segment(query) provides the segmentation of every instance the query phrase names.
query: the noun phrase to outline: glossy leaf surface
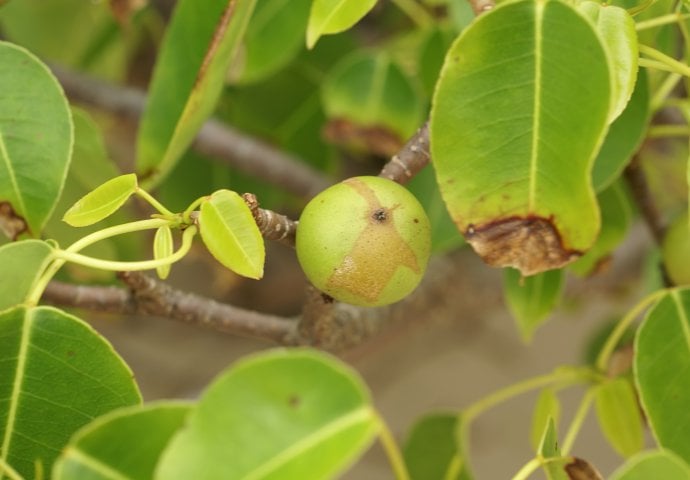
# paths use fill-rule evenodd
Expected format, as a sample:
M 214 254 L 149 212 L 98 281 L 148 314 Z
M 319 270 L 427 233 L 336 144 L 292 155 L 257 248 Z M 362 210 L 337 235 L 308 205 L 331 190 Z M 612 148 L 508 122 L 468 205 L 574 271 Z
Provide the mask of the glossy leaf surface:
M 637 37 L 634 20 L 625 9 L 612 5 L 604 5 L 591 1 L 585 1 L 577 6 L 593 23 L 602 40 L 611 62 L 613 83 L 613 104 L 609 117 L 611 121 L 618 117 L 625 108 L 630 98 L 634 88 L 638 71 L 638 52 Z
M 141 120 L 137 146 L 137 172 L 142 182 L 148 184 L 156 182 L 172 168 L 191 142 L 202 124 L 212 111 L 221 92 L 227 71 L 232 62 L 254 8 L 255 0 L 212 0 L 201 2 L 194 0 L 183 0 L 178 2 L 158 57 L 150 86 L 146 109 Z
M 0 62 L 4 73 L 0 77 L 0 164 L 0 214 L 0 230 L 12 239 L 27 231 L 34 236 L 38 236 L 57 202 L 65 180 L 73 145 L 73 130 L 71 117 L 67 102 L 60 86 L 47 67 L 29 52 L 13 44 L 0 41 Z
M 529 275 L 568 264 L 592 245 L 599 230 L 599 215 L 590 179 L 594 156 L 606 130 L 611 100 L 609 65 L 603 46 L 591 24 L 569 5 L 556 1 L 523 1 L 505 3 L 477 18 L 459 37 L 448 52 L 434 98 L 430 124 L 432 154 L 442 195 L 455 222 L 468 241 L 487 263 L 497 266 L 512 266 Z
M 10 243 L 0 246 L 0 265 L 2 265 L 2 273 L 0 277 L 0 311 L 12 307 L 25 301 L 34 284 L 52 258 L 52 248 L 47 242 L 36 240 L 26 240 Z
M 690 444 L 687 440 L 687 433 L 690 429 L 690 391 L 687 387 L 690 383 L 690 296 L 690 290 L 683 289 L 669 292 L 649 311 L 638 331 L 635 344 L 634 371 L 639 396 L 650 426 L 659 445 L 673 451 L 682 457 L 686 462 L 690 462 Z
M 548 426 L 549 421 L 553 421 L 556 426 L 560 418 L 561 405 L 554 391 L 549 388 L 545 388 L 539 393 L 532 416 L 532 421 L 530 433 L 530 443 L 535 452 L 539 448 L 542 437 Z
M 642 422 L 640 416 L 636 396 L 632 386 L 626 378 L 616 378 L 597 387 L 595 398 L 595 405 L 599 424 L 605 436 L 609 442 L 620 455 L 627 457 L 639 452 L 642 448 L 644 443 Z
M 153 477 L 158 458 L 173 436 L 182 426 L 192 406 L 176 402 L 162 402 L 142 406 L 121 408 L 100 417 L 79 430 L 72 438 L 62 454 L 55 463 L 52 477 L 56 480 L 71 480 L 75 479 L 90 480 L 149 480 Z
M 130 370 L 107 342 L 88 325 L 77 318 L 52 307 L 25 308 L 19 307 L 0 313 L 0 370 L 5 373 L 0 380 L 0 460 L 6 462 L 26 478 L 34 478 L 36 460 L 42 463 L 43 471 L 49 472 L 54 460 L 76 430 L 102 414 L 119 407 L 139 404 L 141 398 Z
M 379 429 L 378 420 L 371 406 L 368 392 L 356 373 L 332 357 L 310 350 L 275 350 L 245 359 L 223 374 L 209 387 L 188 419 L 186 427 L 174 438 L 164 453 L 156 473 L 156 479 L 226 478 L 285 479 L 329 478 L 338 474 L 366 449 Z
M 87 194 L 75 203 L 64 215 L 63 220 L 70 225 L 74 227 L 88 226 L 106 218 L 118 210 L 137 189 L 137 179 L 135 174 L 126 174 L 114 178 L 106 182 Z
M 164 258 L 173 254 L 173 241 L 171 229 L 167 226 L 164 226 L 157 229 L 154 238 L 154 259 Z M 164 279 L 168 277 L 171 268 L 170 264 L 156 268 L 157 274 L 160 279 Z
M 415 423 L 403 447 L 403 453 L 411 480 L 454 480 L 462 478 L 459 471 L 449 477 L 449 473 L 458 451 L 456 436 L 458 424 L 458 414 L 447 414 L 433 414 L 423 417 Z
M 690 480 L 690 467 L 681 458 L 669 451 L 663 450 L 640 453 L 630 458 L 609 477 L 609 480 L 648 480 L 657 478 L 667 480 Z
M 237 83 L 249 83 L 263 79 L 275 72 L 295 58 L 304 47 L 304 34 L 308 19 L 311 4 L 311 0 L 260 0 L 257 4 L 246 31 L 244 45 L 240 55 L 237 77 Z
M 247 277 L 257 279 L 262 277 L 265 257 L 265 251 L 263 238 L 249 208 L 241 197 L 237 193 L 227 190 L 219 190 L 214 193 L 202 204 L 199 219 L 201 237 L 209 252 L 222 264 L 234 272 Z
M 311 49 L 322 35 L 338 33 L 348 29 L 356 23 L 374 7 L 376 0 L 313 0 L 307 30 L 307 47 Z
M 530 341 L 536 328 L 542 324 L 557 305 L 560 300 L 562 294 L 564 275 L 563 270 L 555 270 L 544 272 L 528 277 L 523 277 L 519 271 L 509 268 L 504 270 L 503 284 L 505 299 L 509 309 L 516 321 L 519 330 L 524 341 Z

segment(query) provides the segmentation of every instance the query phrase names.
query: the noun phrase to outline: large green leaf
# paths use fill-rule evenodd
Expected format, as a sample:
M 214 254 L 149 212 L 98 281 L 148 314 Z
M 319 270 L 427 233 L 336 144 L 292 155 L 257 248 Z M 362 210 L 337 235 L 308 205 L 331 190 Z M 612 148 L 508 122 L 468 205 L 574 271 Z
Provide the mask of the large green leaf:
M 36 281 L 43 272 L 48 263 L 52 260 L 52 248 L 47 242 L 36 240 L 25 240 L 11 243 L 0 246 L 0 265 L 2 265 L 2 273 L 0 277 L 0 311 L 24 302 Z
M 461 479 L 460 470 L 450 473 L 454 463 L 458 461 L 456 458 L 458 450 L 456 436 L 459 418 L 457 414 L 430 414 L 418 420 L 413 427 L 405 443 L 403 451 L 405 460 L 411 480 L 452 480 Z
M 650 118 L 649 97 L 649 87 L 646 70 L 641 69 L 638 74 L 638 78 L 632 95 L 625 109 L 621 114 L 610 126 L 600 150 L 595 160 L 592 174 L 594 187 L 599 192 L 609 186 L 622 172 L 644 140 Z
M 35 462 L 41 462 L 43 472 L 50 471 L 53 462 L 75 431 L 95 418 L 115 408 L 137 404 L 141 399 L 131 371 L 107 342 L 88 325 L 77 318 L 52 307 L 25 308 L 19 307 L 0 313 L 0 371 L 4 373 L 0 378 L 0 459 L 27 478 L 34 478 Z
M 690 427 L 690 391 L 687 387 L 690 383 L 690 294 L 690 290 L 685 289 L 669 291 L 649 312 L 638 330 L 635 344 L 634 371 L 638 392 L 650 426 L 659 445 L 673 451 L 682 457 L 686 462 L 690 462 L 690 443 L 687 438 Z
M 503 285 L 505 299 L 509 309 L 516 321 L 519 330 L 524 341 L 530 341 L 536 328 L 542 324 L 557 305 L 561 298 L 564 280 L 564 270 L 555 270 L 544 272 L 528 277 L 523 277 L 519 271 L 508 268 L 504 270 Z
M 610 443 L 619 454 L 627 457 L 639 452 L 642 448 L 644 443 L 642 422 L 640 416 L 638 405 L 634 390 L 628 379 L 620 377 L 604 383 L 596 388 L 595 403 L 598 421 L 603 433 Z
M 348 29 L 352 26 L 374 7 L 376 0 L 313 0 L 307 30 L 307 47 L 311 49 L 322 35 L 338 33 Z
M 251 278 L 258 279 L 263 276 L 265 253 L 263 238 L 249 208 L 241 197 L 237 193 L 227 190 L 220 190 L 213 193 L 207 200 L 202 203 L 199 219 L 200 231 L 203 242 L 214 257 L 223 265 L 241 275 Z
M 237 72 L 233 72 L 237 79 L 237 83 L 248 83 L 263 79 L 284 66 L 297 56 L 304 45 L 304 35 L 309 15 L 311 0 L 261 0 L 257 5 L 248 26 Z
M 191 409 L 190 405 L 177 402 L 161 402 L 142 406 L 121 408 L 101 416 L 78 431 L 74 436 L 54 465 L 52 479 L 57 480 L 149 480 L 153 478 L 155 467 L 162 452 L 174 434 L 182 427 L 187 416 Z
M 156 478 L 165 480 L 214 478 L 291 479 L 302 480 L 333 477 L 365 450 L 377 432 L 379 421 L 371 405 L 368 391 L 356 373 L 330 356 L 311 350 L 276 350 L 243 360 L 218 378 L 203 395 L 184 428 L 173 440 L 164 453 L 156 473 Z
M 671 452 L 663 450 L 640 453 L 632 457 L 609 477 L 609 480 L 649 480 L 653 479 L 674 480 L 690 480 L 690 467 L 681 459 Z
M 434 97 L 430 126 L 432 155 L 442 195 L 455 222 L 468 241 L 487 263 L 498 266 L 513 266 L 526 275 L 563 266 L 578 257 L 593 244 L 599 229 L 599 214 L 590 178 L 594 157 L 606 130 L 611 101 L 611 83 L 608 60 L 599 38 L 592 25 L 568 4 L 551 0 L 523 0 L 503 4 L 476 19 L 460 36 L 449 50 Z
M 157 61 L 150 86 L 147 106 L 141 121 L 137 146 L 137 172 L 142 181 L 150 184 L 158 181 L 172 168 L 191 142 L 202 124 L 212 111 L 221 92 L 227 71 L 240 43 L 249 19 L 253 11 L 256 0 L 210 0 L 201 2 L 197 0 L 181 0 L 177 5 Z
M 0 188 L 0 229 L 13 238 L 28 230 L 31 235 L 38 236 L 57 203 L 68 169 L 73 143 L 73 130 L 70 112 L 61 87 L 45 65 L 26 50 L 6 42 L 0 42 L 0 67 L 3 72 L 0 78 Z

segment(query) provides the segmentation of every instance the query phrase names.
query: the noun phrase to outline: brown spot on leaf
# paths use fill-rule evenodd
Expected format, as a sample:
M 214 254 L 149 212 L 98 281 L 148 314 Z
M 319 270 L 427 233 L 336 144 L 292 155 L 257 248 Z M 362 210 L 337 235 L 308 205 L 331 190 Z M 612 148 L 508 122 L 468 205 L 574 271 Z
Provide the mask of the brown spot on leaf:
M 386 219 L 392 219 L 397 206 L 388 209 L 382 205 L 371 188 L 356 178 L 351 178 L 343 182 L 357 191 L 367 201 L 367 221 L 366 226 L 355 242 L 351 251 L 336 268 L 326 284 L 330 288 L 346 290 L 371 302 L 377 300 L 399 266 L 405 266 L 416 273 L 420 273 L 420 267 L 414 252 L 400 235 L 392 221 L 380 221 L 375 218 L 375 213 L 383 211 L 386 215 Z
M 403 139 L 398 135 L 386 127 L 382 126 L 366 126 L 358 124 L 346 118 L 337 118 L 329 121 L 325 126 L 323 130 L 323 134 L 326 140 L 334 144 L 355 150 L 362 151 L 385 157 L 391 157 L 401 150 L 404 144 Z
M 531 275 L 548 270 L 562 267 L 581 256 L 582 252 L 565 248 L 560 235 L 552 220 L 535 216 L 526 218 L 512 217 L 495 221 L 479 226 L 469 225 L 465 233 L 465 237 L 479 256 L 489 265 L 499 267 L 513 267 L 519 270 L 524 275 Z
M 570 480 L 603 480 L 602 475 L 597 471 L 595 467 L 585 460 L 574 456 L 571 463 L 566 464 L 564 468 Z
M 300 406 L 301 400 L 300 396 L 296 394 L 293 394 L 289 396 L 288 400 L 288 404 L 291 408 L 295 409 Z
M 6 201 L 0 202 L 0 229 L 6 236 L 14 241 L 23 233 L 28 232 L 28 226 L 24 218 L 18 215 L 12 207 L 10 203 Z

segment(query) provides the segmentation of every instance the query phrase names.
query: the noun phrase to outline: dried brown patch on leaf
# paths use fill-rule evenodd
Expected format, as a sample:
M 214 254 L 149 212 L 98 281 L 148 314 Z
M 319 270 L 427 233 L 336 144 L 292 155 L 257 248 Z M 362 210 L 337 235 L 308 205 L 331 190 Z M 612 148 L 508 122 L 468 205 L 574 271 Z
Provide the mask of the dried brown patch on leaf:
M 398 232 L 393 220 L 396 207 L 386 207 L 382 205 L 371 188 L 357 179 L 349 179 L 343 182 L 357 191 L 367 201 L 367 225 L 355 242 L 352 249 L 335 270 L 327 282 L 329 288 L 346 290 L 371 302 L 377 301 L 383 290 L 395 273 L 399 265 L 409 268 L 416 273 L 420 273 L 420 267 L 415 253 Z M 398 262 L 382 261 L 383 258 L 397 258 Z
M 0 231 L 9 238 L 14 241 L 22 234 L 28 232 L 28 226 L 24 218 L 18 215 L 14 210 L 9 202 L 5 201 L 0 202 Z
M 570 480 L 603 480 L 603 477 L 592 464 L 583 459 L 577 457 L 573 457 L 573 461 L 565 465 L 564 468 Z
M 323 134 L 326 140 L 332 143 L 349 149 L 366 152 L 385 157 L 391 157 L 403 148 L 404 143 L 400 136 L 383 126 L 362 126 L 344 118 L 338 118 L 329 121 L 325 126 L 323 130 Z
M 489 265 L 499 267 L 512 267 L 518 269 L 524 275 L 531 275 L 553 269 L 560 268 L 577 259 L 583 253 L 578 251 L 570 249 L 564 247 L 560 234 L 553 224 L 552 220 L 534 216 L 525 218 L 512 217 L 495 221 L 479 226 L 470 225 L 464 233 L 466 239 L 471 245 L 477 254 Z

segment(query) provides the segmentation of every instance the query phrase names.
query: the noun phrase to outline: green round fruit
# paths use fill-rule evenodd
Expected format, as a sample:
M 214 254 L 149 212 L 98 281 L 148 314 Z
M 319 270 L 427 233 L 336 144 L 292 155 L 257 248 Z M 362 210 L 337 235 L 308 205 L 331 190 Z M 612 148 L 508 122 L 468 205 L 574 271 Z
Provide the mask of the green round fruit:
M 396 302 L 411 293 L 422 279 L 430 253 L 430 224 L 425 212 L 417 200 L 407 189 L 392 181 L 378 177 L 354 177 L 326 189 L 308 203 L 300 218 L 296 234 L 296 245 L 298 260 L 308 279 L 319 289 L 339 301 L 362 306 L 380 306 Z
M 674 221 L 667 230 L 661 246 L 662 259 L 668 276 L 674 285 L 686 285 L 690 284 L 690 226 L 687 212 Z

